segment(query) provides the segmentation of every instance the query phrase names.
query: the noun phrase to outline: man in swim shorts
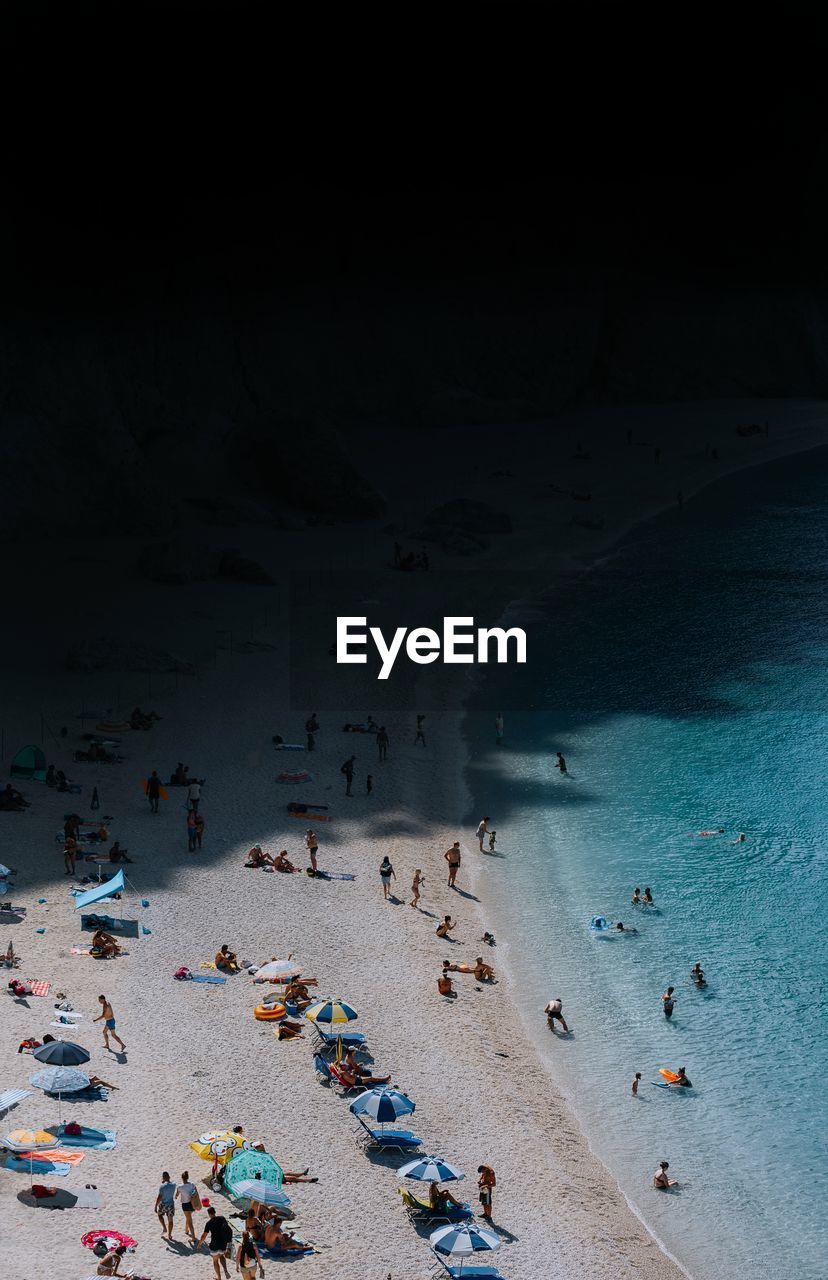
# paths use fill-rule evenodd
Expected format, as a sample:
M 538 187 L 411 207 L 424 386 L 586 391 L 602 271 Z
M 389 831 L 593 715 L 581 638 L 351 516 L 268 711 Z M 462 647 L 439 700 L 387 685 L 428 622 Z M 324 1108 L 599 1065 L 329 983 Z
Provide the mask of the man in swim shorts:
M 559 998 L 555 998 L 548 1003 L 544 1010 L 547 1017 L 550 1029 L 554 1029 L 554 1025 L 555 1021 L 559 1021 L 564 1032 L 568 1032 L 569 1028 L 562 1014 L 562 1002 Z
M 104 995 L 99 995 L 98 1000 L 102 1008 L 102 1013 L 92 1021 L 104 1020 L 103 1035 L 105 1048 L 111 1052 L 109 1040 L 110 1035 L 120 1045 L 123 1052 L 126 1047 L 116 1030 L 116 1022 L 111 1004 Z
M 460 841 L 455 841 L 452 847 L 444 853 L 444 857 L 448 864 L 448 887 L 455 887 L 455 881 L 457 873 L 461 864 Z

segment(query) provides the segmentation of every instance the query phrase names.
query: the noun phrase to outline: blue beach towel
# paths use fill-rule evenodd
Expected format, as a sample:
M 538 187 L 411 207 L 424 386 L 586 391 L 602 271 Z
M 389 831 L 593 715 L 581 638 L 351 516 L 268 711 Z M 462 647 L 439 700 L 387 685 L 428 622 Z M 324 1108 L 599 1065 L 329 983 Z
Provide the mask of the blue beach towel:
M 6 1162 L 6 1168 L 15 1171 L 23 1172 L 29 1174 L 32 1169 L 35 1174 L 48 1174 L 52 1176 L 67 1176 L 73 1166 L 63 1163 L 57 1163 L 50 1161 L 38 1160 L 33 1162 L 32 1167 L 28 1160 L 9 1157 Z
M 203 974 L 190 974 L 189 980 L 195 982 L 213 984 L 225 984 L 227 979 L 219 975 Z
M 82 1090 L 70 1093 L 65 1093 L 61 1095 L 62 1103 L 94 1101 L 107 1101 L 109 1096 L 109 1091 L 101 1086 L 89 1087 Z M 58 1098 L 58 1094 L 48 1093 L 45 1096 Z
M 100 1150 L 110 1150 L 116 1147 L 117 1131 L 109 1131 L 83 1127 L 80 1134 L 66 1134 L 65 1126 L 61 1126 L 56 1130 L 51 1130 L 60 1141 L 62 1146 L 68 1148 L 90 1148 Z

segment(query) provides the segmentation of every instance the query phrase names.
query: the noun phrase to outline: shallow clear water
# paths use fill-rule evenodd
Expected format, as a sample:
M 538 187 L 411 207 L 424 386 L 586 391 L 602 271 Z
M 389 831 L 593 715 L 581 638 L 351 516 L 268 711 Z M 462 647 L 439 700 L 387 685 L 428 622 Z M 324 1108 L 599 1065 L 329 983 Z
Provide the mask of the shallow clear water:
M 576 587 L 559 593 L 531 634 L 530 666 L 517 683 L 513 667 L 495 675 L 470 708 L 471 790 L 498 833 L 498 857 L 485 859 L 511 968 L 522 976 L 524 1007 L 592 1143 L 655 1233 L 698 1280 L 795 1275 L 801 1280 L 826 1276 L 825 1198 L 828 1184 L 824 1071 L 828 1062 L 824 1001 L 828 956 L 826 747 L 828 736 L 828 454 L 822 451 L 728 478 L 687 506 L 640 529 Z M 595 939 L 587 926 L 596 912 L 638 927 L 637 937 Z M 551 1036 L 539 1011 L 550 996 L 561 996 L 573 1037 Z M 659 1067 L 685 1066 L 695 1088 L 690 1094 L 652 1087 Z M 649 1184 L 660 1157 L 683 1184 L 679 1195 L 658 1195 Z M 651 885 L 658 912 L 640 912 L 630 906 L 631 889 Z M 496 709 L 506 716 L 506 742 L 498 752 L 488 745 Z M 670 983 L 679 997 L 671 1023 L 661 1013 L 660 995 Z M 708 990 L 694 988 L 688 971 L 698 959 L 708 974 Z M 552 766 L 557 748 L 566 755 L 572 776 L 564 780 Z M 631 1099 L 630 1084 L 635 1070 L 643 1074 L 639 1101 Z M 701 839 L 694 832 L 718 826 L 727 834 Z

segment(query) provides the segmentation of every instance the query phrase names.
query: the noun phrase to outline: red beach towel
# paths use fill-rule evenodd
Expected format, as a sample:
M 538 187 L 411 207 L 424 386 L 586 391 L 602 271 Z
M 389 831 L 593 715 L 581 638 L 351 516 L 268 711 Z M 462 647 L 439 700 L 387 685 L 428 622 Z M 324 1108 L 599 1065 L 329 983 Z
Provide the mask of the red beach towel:
M 48 994 L 51 984 L 49 981 L 39 980 L 26 980 L 31 989 L 32 996 L 45 996 Z

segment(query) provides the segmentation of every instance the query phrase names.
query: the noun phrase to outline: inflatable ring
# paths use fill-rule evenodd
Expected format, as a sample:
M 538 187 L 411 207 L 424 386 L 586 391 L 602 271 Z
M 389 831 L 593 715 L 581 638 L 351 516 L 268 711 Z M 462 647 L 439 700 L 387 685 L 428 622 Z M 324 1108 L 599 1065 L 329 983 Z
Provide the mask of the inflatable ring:
M 271 1005 L 259 1005 L 254 1008 L 254 1017 L 260 1021 L 277 1021 L 282 1020 L 286 1015 L 285 1005 L 277 1002 Z

